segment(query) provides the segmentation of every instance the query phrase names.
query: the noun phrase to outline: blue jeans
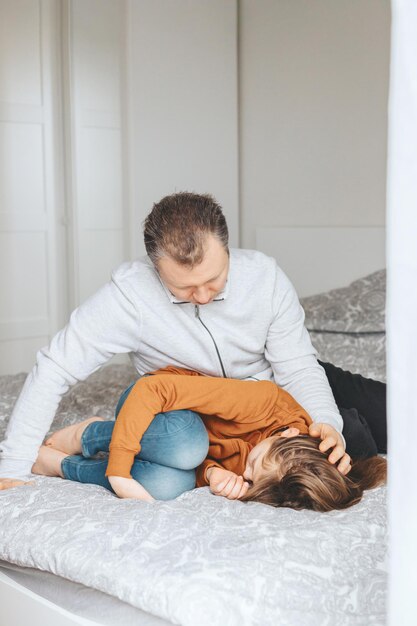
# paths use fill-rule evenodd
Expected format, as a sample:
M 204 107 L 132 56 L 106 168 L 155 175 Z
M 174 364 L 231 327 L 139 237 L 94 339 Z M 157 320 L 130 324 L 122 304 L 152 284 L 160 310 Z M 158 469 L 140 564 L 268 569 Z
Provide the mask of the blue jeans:
M 175 498 L 184 492 L 195 488 L 195 470 L 206 458 L 208 451 L 208 435 L 202 420 L 197 413 L 187 410 L 178 410 L 157 414 L 141 439 L 141 450 L 135 458 L 130 475 L 141 484 L 156 500 L 167 500 Z M 60 465 L 65 479 L 100 485 L 115 493 L 105 475 L 108 459 L 92 458 L 99 452 L 108 452 L 115 421 L 97 421 L 88 425 L 82 436 L 82 454 L 65 457 Z M 124 391 L 116 407 L 116 418 L 133 385 Z

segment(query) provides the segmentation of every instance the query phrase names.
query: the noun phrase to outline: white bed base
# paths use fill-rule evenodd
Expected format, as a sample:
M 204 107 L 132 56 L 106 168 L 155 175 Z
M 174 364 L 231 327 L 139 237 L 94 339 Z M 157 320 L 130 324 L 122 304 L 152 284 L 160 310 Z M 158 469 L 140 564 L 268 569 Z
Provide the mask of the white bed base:
M 28 624 L 31 626 L 72 626 L 76 625 L 89 626 L 98 626 L 99 622 L 87 619 L 77 616 L 33 592 L 13 580 L 0 571 L 0 622 L 1 626 L 25 626 Z

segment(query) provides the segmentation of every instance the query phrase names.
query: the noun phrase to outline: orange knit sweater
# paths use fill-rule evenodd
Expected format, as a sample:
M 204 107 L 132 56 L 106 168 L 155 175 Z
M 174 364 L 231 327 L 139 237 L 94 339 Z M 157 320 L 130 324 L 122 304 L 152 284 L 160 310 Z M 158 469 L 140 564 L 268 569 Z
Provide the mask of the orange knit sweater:
M 173 410 L 188 409 L 199 413 L 203 419 L 209 436 L 209 446 L 208 457 L 197 470 L 197 486 L 207 485 L 206 470 L 214 466 L 222 467 L 240 475 L 244 471 L 248 452 L 260 441 L 270 436 L 278 429 L 284 426 L 298 428 L 302 434 L 307 434 L 312 420 L 306 411 L 288 393 L 271 381 L 246 381 L 204 376 L 189 370 L 170 366 L 139 379 L 130 392 L 116 420 L 112 438 L 106 475 L 131 478 L 130 472 L 135 457 L 141 449 L 140 440 L 156 414 Z

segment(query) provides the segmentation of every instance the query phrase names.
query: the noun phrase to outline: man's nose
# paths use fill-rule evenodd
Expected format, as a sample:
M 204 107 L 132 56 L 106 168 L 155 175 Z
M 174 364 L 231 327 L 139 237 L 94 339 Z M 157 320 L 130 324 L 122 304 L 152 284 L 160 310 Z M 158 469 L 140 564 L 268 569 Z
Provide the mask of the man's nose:
M 206 288 L 200 288 L 196 290 L 195 290 L 193 294 L 195 301 L 199 304 L 205 304 L 209 302 L 211 298 L 211 296 L 210 291 Z

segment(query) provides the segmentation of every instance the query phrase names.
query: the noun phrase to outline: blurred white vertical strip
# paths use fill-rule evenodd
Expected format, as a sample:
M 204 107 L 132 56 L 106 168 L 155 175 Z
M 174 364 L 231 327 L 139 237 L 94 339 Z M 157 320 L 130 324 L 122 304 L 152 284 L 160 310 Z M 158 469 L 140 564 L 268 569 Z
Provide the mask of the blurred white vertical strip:
M 413 0 L 392 0 L 392 45 L 389 118 L 388 185 L 388 302 L 387 311 L 388 345 L 389 460 L 389 506 L 391 553 L 389 601 L 389 626 L 411 626 L 417 623 L 417 541 L 416 537 L 417 519 L 417 490 L 415 482 L 415 442 L 417 438 L 417 406 L 416 397 L 417 375 L 417 107 L 417 2 Z

